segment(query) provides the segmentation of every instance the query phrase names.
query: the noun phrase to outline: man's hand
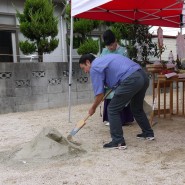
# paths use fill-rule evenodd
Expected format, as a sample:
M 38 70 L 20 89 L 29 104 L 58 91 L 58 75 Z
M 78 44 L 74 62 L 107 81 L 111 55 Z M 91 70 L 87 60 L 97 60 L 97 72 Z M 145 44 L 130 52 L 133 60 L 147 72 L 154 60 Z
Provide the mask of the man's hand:
M 91 117 L 94 113 L 95 113 L 96 109 L 95 110 L 92 106 L 89 110 L 89 112 L 88 112 Z
M 102 93 L 100 94 L 98 94 L 95 98 L 94 102 L 92 106 L 89 110 L 89 115 L 91 115 L 91 116 L 95 113 L 96 109 L 101 102 L 104 96 L 104 94 Z

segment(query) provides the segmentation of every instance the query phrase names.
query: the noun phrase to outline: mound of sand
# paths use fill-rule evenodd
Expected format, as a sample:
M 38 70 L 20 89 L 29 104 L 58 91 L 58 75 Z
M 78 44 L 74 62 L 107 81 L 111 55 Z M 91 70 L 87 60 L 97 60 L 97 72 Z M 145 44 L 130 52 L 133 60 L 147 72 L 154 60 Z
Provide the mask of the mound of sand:
M 38 135 L 29 142 L 24 145 L 21 150 L 18 151 L 15 155 L 14 159 L 20 159 L 41 158 L 50 158 L 58 156 L 62 156 L 67 154 L 71 154 L 85 152 L 81 147 L 69 142 L 66 138 L 62 136 L 62 134 L 55 129 L 54 128 L 46 127 L 45 127 Z

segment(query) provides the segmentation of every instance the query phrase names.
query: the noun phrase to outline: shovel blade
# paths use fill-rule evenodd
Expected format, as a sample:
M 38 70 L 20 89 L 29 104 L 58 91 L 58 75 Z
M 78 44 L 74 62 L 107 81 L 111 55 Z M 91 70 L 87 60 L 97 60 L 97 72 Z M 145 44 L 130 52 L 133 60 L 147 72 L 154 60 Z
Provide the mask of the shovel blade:
M 86 124 L 84 120 L 82 120 L 78 122 L 76 126 L 70 133 L 71 136 L 73 136 Z

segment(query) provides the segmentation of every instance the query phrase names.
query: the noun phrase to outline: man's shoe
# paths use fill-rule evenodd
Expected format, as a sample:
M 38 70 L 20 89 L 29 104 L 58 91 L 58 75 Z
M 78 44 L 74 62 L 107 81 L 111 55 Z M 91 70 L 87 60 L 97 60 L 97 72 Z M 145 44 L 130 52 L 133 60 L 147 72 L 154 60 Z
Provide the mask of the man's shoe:
M 110 148 L 123 150 L 127 148 L 126 144 L 124 143 L 126 142 L 123 142 L 119 144 L 113 143 L 112 141 L 108 143 L 103 145 L 103 148 Z
M 142 134 L 137 134 L 137 138 L 141 139 L 145 139 L 150 140 L 150 141 L 155 139 L 153 135 L 149 136 L 148 136 L 144 133 L 140 133 Z

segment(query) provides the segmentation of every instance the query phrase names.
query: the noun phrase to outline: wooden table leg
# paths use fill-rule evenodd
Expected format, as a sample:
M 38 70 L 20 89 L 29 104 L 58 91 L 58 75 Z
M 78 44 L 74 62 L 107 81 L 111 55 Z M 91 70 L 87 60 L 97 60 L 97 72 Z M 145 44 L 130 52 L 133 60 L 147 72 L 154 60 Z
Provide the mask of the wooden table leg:
M 157 88 L 158 100 L 158 117 L 160 117 L 160 80 L 158 80 Z
M 182 115 L 184 115 L 185 114 L 184 107 L 184 99 L 185 97 L 184 96 L 185 92 L 184 94 L 185 88 L 185 82 L 181 82 L 183 83 L 182 86 L 183 86 L 182 89 Z
M 154 103 L 155 91 L 155 74 L 152 73 L 153 83 L 153 101 Z
M 173 81 L 171 81 L 170 84 L 170 119 L 173 113 Z
M 163 91 L 164 94 L 164 118 L 166 118 L 166 82 L 164 82 L 164 88 L 163 86 L 164 92 Z
M 177 80 L 176 82 L 176 113 L 178 116 L 179 112 L 179 84 Z

